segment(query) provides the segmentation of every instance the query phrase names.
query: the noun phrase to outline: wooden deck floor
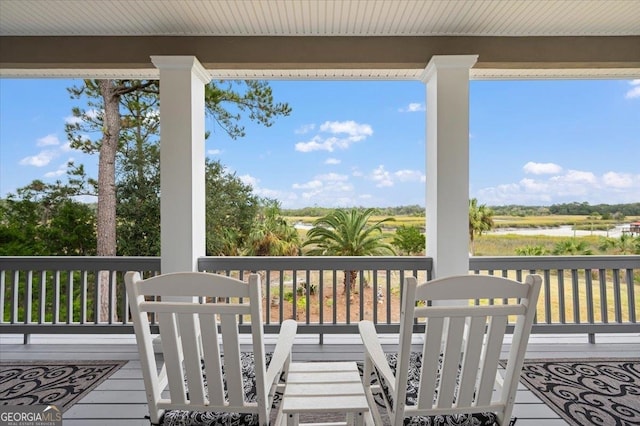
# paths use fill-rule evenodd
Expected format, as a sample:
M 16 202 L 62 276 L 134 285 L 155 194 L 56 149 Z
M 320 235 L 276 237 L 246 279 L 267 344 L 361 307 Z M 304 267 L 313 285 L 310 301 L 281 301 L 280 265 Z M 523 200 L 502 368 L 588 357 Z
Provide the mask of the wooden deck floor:
M 133 336 L 69 336 L 60 335 L 33 336 L 30 344 L 22 345 L 22 336 L 0 335 L 0 360 L 125 360 L 129 362 L 107 380 L 66 412 L 63 417 L 65 426 L 150 425 L 145 417 L 148 413 L 137 350 Z M 640 332 L 632 335 L 597 335 L 597 344 L 588 344 L 586 336 L 546 335 L 532 336 L 526 358 L 599 358 L 640 357 Z M 363 355 L 358 336 L 345 335 L 325 336 L 324 344 L 319 345 L 317 335 L 298 335 L 294 349 L 293 360 L 297 362 L 314 361 L 363 360 Z M 521 384 L 517 397 L 513 415 L 518 418 L 517 426 L 534 426 L 544 422 L 545 426 L 557 426 L 567 424 Z M 383 337 L 385 350 L 392 352 L 396 349 L 397 339 L 392 336 Z M 267 335 L 267 344 L 271 345 L 276 339 Z M 503 356 L 509 348 L 505 346 Z

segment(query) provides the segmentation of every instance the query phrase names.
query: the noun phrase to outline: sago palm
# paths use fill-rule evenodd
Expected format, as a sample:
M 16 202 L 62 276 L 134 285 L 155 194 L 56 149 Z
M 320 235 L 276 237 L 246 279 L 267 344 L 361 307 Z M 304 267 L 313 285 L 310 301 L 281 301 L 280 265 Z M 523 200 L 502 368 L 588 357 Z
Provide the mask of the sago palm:
M 311 247 L 306 254 L 320 256 L 372 256 L 390 254 L 395 254 L 393 247 L 385 241 L 386 236 L 383 231 L 383 224 L 395 220 L 389 217 L 370 224 L 368 223 L 375 210 L 371 208 L 362 210 L 354 208 L 349 210 L 337 209 L 313 222 L 313 228 L 308 231 L 307 238 L 303 246 Z M 357 271 L 345 271 L 344 285 L 353 289 L 357 276 Z
M 264 208 L 263 212 L 251 231 L 248 238 L 244 254 L 250 256 L 294 256 L 299 254 L 300 244 L 299 236 L 296 229 L 291 225 L 288 224 L 284 218 L 280 216 L 280 209 L 278 203 L 268 203 Z

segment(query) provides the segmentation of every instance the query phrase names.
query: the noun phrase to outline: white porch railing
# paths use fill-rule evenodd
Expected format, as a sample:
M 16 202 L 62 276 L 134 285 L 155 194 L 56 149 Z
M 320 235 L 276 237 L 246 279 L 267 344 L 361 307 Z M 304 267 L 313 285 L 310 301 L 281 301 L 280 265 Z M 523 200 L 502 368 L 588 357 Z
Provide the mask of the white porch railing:
M 199 260 L 199 269 L 236 276 L 242 279 L 248 272 L 259 272 L 263 277 L 265 302 L 264 309 L 266 332 L 277 332 L 283 319 L 294 318 L 299 322 L 298 332 L 322 335 L 333 333 L 356 333 L 358 320 L 371 319 L 381 333 L 397 333 L 403 280 L 407 274 L 414 274 L 421 280 L 431 279 L 432 259 L 425 257 L 206 257 Z M 129 270 L 141 271 L 144 277 L 157 274 L 160 268 L 160 258 L 130 257 L 0 257 L 0 333 L 17 333 L 25 335 L 53 333 L 132 333 L 127 301 L 123 286 L 123 274 Z M 543 274 L 544 283 L 533 333 L 586 333 L 593 343 L 595 333 L 640 333 L 637 315 L 640 309 L 640 256 L 550 256 L 546 257 L 477 257 L 470 259 L 470 273 L 494 274 L 520 279 L 529 272 Z M 108 271 L 109 320 L 99 321 L 96 313 L 101 303 L 98 290 L 100 277 L 99 271 Z M 353 275 L 353 286 L 345 285 L 345 270 L 347 279 Z M 477 303 L 502 303 L 499 299 Z M 246 332 L 249 325 L 240 325 Z

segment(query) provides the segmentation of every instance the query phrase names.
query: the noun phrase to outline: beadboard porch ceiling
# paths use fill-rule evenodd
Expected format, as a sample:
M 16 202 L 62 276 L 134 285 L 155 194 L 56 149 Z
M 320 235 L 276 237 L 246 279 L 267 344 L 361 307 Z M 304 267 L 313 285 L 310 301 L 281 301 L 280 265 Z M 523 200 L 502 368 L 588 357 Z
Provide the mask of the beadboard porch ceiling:
M 0 0 L 0 67 L 4 76 L 63 75 L 88 72 L 97 77 L 124 74 L 143 77 L 157 75 L 149 60 L 151 54 L 193 54 L 218 78 L 311 78 L 418 79 L 433 54 L 479 54 L 478 64 L 472 71 L 472 78 L 572 78 L 581 73 L 592 78 L 637 76 L 640 69 L 640 0 L 630 0 L 322 0 Z

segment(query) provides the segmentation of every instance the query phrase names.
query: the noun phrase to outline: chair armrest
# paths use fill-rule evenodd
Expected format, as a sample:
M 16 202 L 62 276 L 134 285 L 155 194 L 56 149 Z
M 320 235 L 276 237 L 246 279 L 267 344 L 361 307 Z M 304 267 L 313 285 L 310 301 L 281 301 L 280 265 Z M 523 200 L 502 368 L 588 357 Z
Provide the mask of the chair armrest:
M 294 320 L 285 320 L 282 324 L 276 345 L 268 368 L 266 374 L 266 382 L 270 385 L 278 378 L 285 364 L 289 361 L 295 336 L 297 332 L 297 322 Z
M 359 332 L 364 346 L 366 356 L 372 361 L 378 372 L 382 376 L 393 392 L 395 392 L 395 378 L 382 348 L 379 342 L 378 336 L 373 323 L 367 320 L 363 320 L 358 323 Z

